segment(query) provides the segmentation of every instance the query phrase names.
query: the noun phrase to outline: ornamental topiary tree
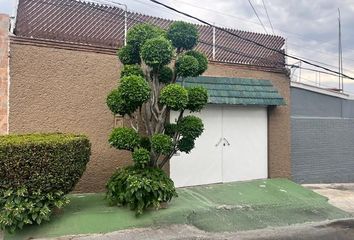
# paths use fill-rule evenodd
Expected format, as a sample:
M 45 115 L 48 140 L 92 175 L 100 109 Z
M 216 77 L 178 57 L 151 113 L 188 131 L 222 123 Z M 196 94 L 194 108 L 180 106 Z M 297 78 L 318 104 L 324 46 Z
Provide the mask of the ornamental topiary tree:
M 176 193 L 172 181 L 160 170 L 171 158 L 178 151 L 189 153 L 194 147 L 194 142 L 203 133 L 203 124 L 200 118 L 193 116 L 183 116 L 188 112 L 200 112 L 206 104 L 208 98 L 206 88 L 199 87 L 184 88 L 184 78 L 200 76 L 207 68 L 207 58 L 203 54 L 192 49 L 197 45 L 198 31 L 194 25 L 183 22 L 174 22 L 167 31 L 147 24 L 138 24 L 130 29 L 127 36 L 127 45 L 118 51 L 119 60 L 124 64 L 119 86 L 110 93 L 107 98 L 107 105 L 112 112 L 123 116 L 129 120 L 131 128 L 114 128 L 109 138 L 109 143 L 117 149 L 131 151 L 134 166 L 118 170 L 107 184 L 108 191 L 107 196 L 112 204 L 128 205 L 139 213 L 150 206 L 157 206 L 162 202 L 169 201 Z M 158 175 L 166 183 L 163 187 L 171 187 L 167 190 L 154 186 L 151 179 L 156 179 Z M 150 188 L 162 195 L 158 197 L 138 190 Z M 177 119 L 170 119 L 170 111 L 178 112 Z M 131 180 L 133 175 L 135 180 L 129 184 L 127 177 Z M 149 196 L 153 199 L 148 200 L 141 196 Z M 137 191 L 135 198 L 132 193 Z M 149 172 L 154 175 L 149 178 Z M 130 190 L 129 194 L 123 193 Z

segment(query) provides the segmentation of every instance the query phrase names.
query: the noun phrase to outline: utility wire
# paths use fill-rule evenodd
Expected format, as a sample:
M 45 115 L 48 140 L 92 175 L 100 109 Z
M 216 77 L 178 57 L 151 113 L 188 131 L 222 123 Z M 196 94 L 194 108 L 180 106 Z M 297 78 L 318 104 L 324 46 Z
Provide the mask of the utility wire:
M 269 24 L 270 24 L 273 34 L 275 35 L 274 29 L 268 13 L 267 7 L 266 6 L 264 0 L 262 0 L 263 6 L 265 10 Z
M 354 80 L 354 78 L 347 75 L 317 64 L 315 64 L 311 62 L 301 58 L 293 56 L 282 51 L 283 50 L 276 49 L 269 47 L 257 42 L 254 40 L 241 36 L 228 30 L 214 25 L 206 21 L 189 14 L 181 11 L 168 5 L 167 5 L 156 0 L 150 0 L 150 1 L 162 6 L 163 6 L 171 10 L 196 20 L 204 24 L 209 26 L 214 27 L 219 30 L 227 33 L 240 39 L 254 44 L 258 46 L 283 55 L 290 58 L 297 60 L 312 66 L 326 70 L 326 71 L 334 73 L 340 75 L 349 79 Z
M 253 10 L 253 11 L 258 19 L 263 28 L 267 34 L 268 34 L 268 33 L 265 27 L 258 14 L 251 1 L 252 0 L 248 0 L 248 1 L 250 5 Z

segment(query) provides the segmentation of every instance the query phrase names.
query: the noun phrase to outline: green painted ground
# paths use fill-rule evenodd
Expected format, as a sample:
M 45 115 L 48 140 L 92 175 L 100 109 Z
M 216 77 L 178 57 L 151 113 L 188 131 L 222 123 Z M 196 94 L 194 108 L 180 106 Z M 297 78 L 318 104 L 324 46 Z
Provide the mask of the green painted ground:
M 26 228 L 21 232 L 15 235 L 6 235 L 4 240 L 13 239 L 26 239 L 36 237 L 53 237 L 67 235 L 110 232 L 128 228 L 155 226 L 160 226 L 168 224 L 190 224 L 206 231 L 232 231 L 257 229 L 269 226 L 283 226 L 298 223 L 320 221 L 331 219 L 350 217 L 350 215 L 328 204 L 327 199 L 288 180 L 276 179 L 269 180 L 259 180 L 247 182 L 230 183 L 179 189 L 179 197 L 171 202 L 168 209 L 148 212 L 140 217 L 135 217 L 135 213 L 124 208 L 112 207 L 107 206 L 103 194 L 70 195 L 71 203 L 65 208 L 63 212 L 53 217 L 51 222 L 38 226 L 31 226 Z

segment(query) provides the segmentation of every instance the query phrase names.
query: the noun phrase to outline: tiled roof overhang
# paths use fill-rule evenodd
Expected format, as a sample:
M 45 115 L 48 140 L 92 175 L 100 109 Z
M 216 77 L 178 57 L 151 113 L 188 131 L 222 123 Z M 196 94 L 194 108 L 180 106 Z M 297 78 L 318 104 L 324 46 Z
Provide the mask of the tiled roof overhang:
M 244 105 L 255 105 L 270 106 L 285 105 L 285 101 L 274 87 L 270 80 L 262 80 L 239 78 L 211 77 L 201 76 L 194 78 L 188 78 L 183 81 L 178 79 L 178 83 L 179 83 L 186 87 L 201 86 L 205 87 L 208 91 L 209 99 L 208 97 L 208 102 L 212 104 L 221 104 Z

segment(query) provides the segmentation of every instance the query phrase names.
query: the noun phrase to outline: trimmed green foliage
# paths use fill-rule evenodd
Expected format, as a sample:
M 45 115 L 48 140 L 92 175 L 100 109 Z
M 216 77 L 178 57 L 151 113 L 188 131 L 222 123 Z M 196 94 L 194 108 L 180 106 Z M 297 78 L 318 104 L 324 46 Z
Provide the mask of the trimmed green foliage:
M 127 44 L 132 46 L 132 47 L 138 51 L 140 51 L 140 49 L 148 39 L 150 39 L 164 36 L 166 35 L 165 31 L 157 27 L 153 26 L 149 24 L 143 24 L 137 24 L 131 28 L 129 30 L 127 34 Z
M 192 87 L 187 89 L 188 91 L 188 103 L 186 108 L 190 110 L 192 112 L 198 112 L 202 110 L 205 106 L 207 104 L 208 98 L 208 94 L 207 89 L 203 87 L 198 86 L 196 87 Z
M 164 133 L 169 136 L 172 137 L 173 137 L 176 132 L 178 131 L 178 127 L 177 124 L 173 123 L 170 123 L 165 125 L 165 129 Z
M 204 54 L 194 50 L 193 50 L 186 52 L 185 55 L 192 56 L 197 59 L 198 63 L 198 70 L 193 77 L 196 77 L 202 74 L 207 70 L 208 66 L 208 62 L 207 58 Z
M 126 76 L 130 76 L 132 75 L 144 77 L 144 73 L 140 66 L 136 64 L 132 65 L 124 65 L 124 66 L 121 72 L 121 78 L 122 78 Z
M 169 28 L 167 32 L 167 36 L 172 42 L 173 46 L 179 49 L 191 50 L 197 43 L 198 37 L 198 31 L 196 27 L 192 24 L 180 21 L 175 21 L 177 22 L 172 23 Z
M 118 114 L 124 116 L 125 114 L 130 115 L 136 110 L 137 106 L 133 104 L 128 104 L 122 96 L 120 87 L 111 91 L 106 100 L 107 105 L 109 108 L 114 114 Z
M 144 210 L 151 208 L 159 208 L 160 204 L 169 202 L 172 198 L 177 196 L 173 181 L 160 169 L 154 168 L 140 168 L 135 166 L 131 166 L 122 169 L 118 169 L 109 180 L 106 186 L 107 190 L 106 197 L 111 205 L 119 205 L 128 206 L 130 209 L 135 210 L 137 215 L 142 214 Z
M 53 207 L 60 207 L 66 202 L 64 195 L 72 191 L 74 187 L 84 172 L 90 156 L 90 144 L 88 138 L 82 135 L 64 134 L 55 133 L 57 134 L 36 134 L 0 136 L 0 197 L 0 228 L 5 229 L 12 232 L 26 224 L 31 224 L 35 222 L 39 225 L 42 220 L 48 220 Z
M 150 91 L 151 91 L 150 87 L 148 83 L 143 77 L 139 76 L 131 75 L 132 76 L 128 76 L 121 78 L 121 82 L 119 87 L 118 87 L 121 92 L 122 99 L 126 102 L 127 106 L 129 106 L 128 109 L 136 109 L 141 106 L 144 102 L 148 100 L 150 96 Z
M 177 76 L 184 78 L 193 76 L 197 76 L 197 72 L 199 71 L 199 64 L 196 58 L 192 56 L 187 55 L 183 55 L 177 59 L 176 62 L 176 70 Z
M 140 142 L 140 146 L 141 148 L 145 148 L 146 150 L 151 151 L 151 142 L 149 138 L 150 137 L 143 136 L 142 138 L 141 136 Z
M 181 138 L 178 142 L 178 146 L 177 144 L 178 149 L 182 152 L 184 152 L 188 154 L 193 149 L 195 145 L 195 139 L 193 139 L 188 137 L 185 137 Z
M 188 91 L 184 88 L 178 84 L 169 84 L 162 89 L 160 93 L 160 100 L 159 98 L 160 103 L 165 105 L 169 108 L 176 111 L 184 109 L 187 106 L 188 102 Z
M 109 140 L 110 145 L 118 149 L 123 150 L 133 151 L 135 148 L 139 147 L 140 143 L 140 139 L 139 135 L 134 129 L 125 127 L 114 128 L 110 135 Z
M 172 81 L 173 75 L 173 71 L 170 67 L 166 66 L 165 66 L 161 68 L 158 73 L 158 78 L 159 82 L 164 83 L 170 83 Z
M 139 51 L 130 45 L 127 45 L 118 50 L 118 56 L 120 60 L 124 65 L 128 65 L 139 64 L 141 63 L 141 59 L 140 56 Z
M 162 154 L 169 154 L 171 151 L 173 146 L 171 137 L 165 134 L 157 134 L 153 135 L 151 140 L 153 151 L 154 149 L 155 153 Z
M 143 59 L 146 64 L 147 65 L 154 69 L 160 69 L 165 65 L 170 63 L 172 59 L 173 53 L 173 49 L 171 43 L 167 39 L 160 37 L 159 38 L 155 38 L 147 40 L 142 47 L 141 52 L 142 59 Z
M 132 158 L 136 166 L 142 168 L 146 167 L 149 164 L 150 160 L 150 152 L 144 148 L 138 148 L 137 150 L 136 148 L 132 154 Z
M 178 131 L 183 135 L 181 136 L 186 137 L 191 139 L 195 139 L 199 137 L 202 133 L 204 129 L 204 126 L 202 120 L 198 117 L 191 115 L 183 117 L 178 124 Z

